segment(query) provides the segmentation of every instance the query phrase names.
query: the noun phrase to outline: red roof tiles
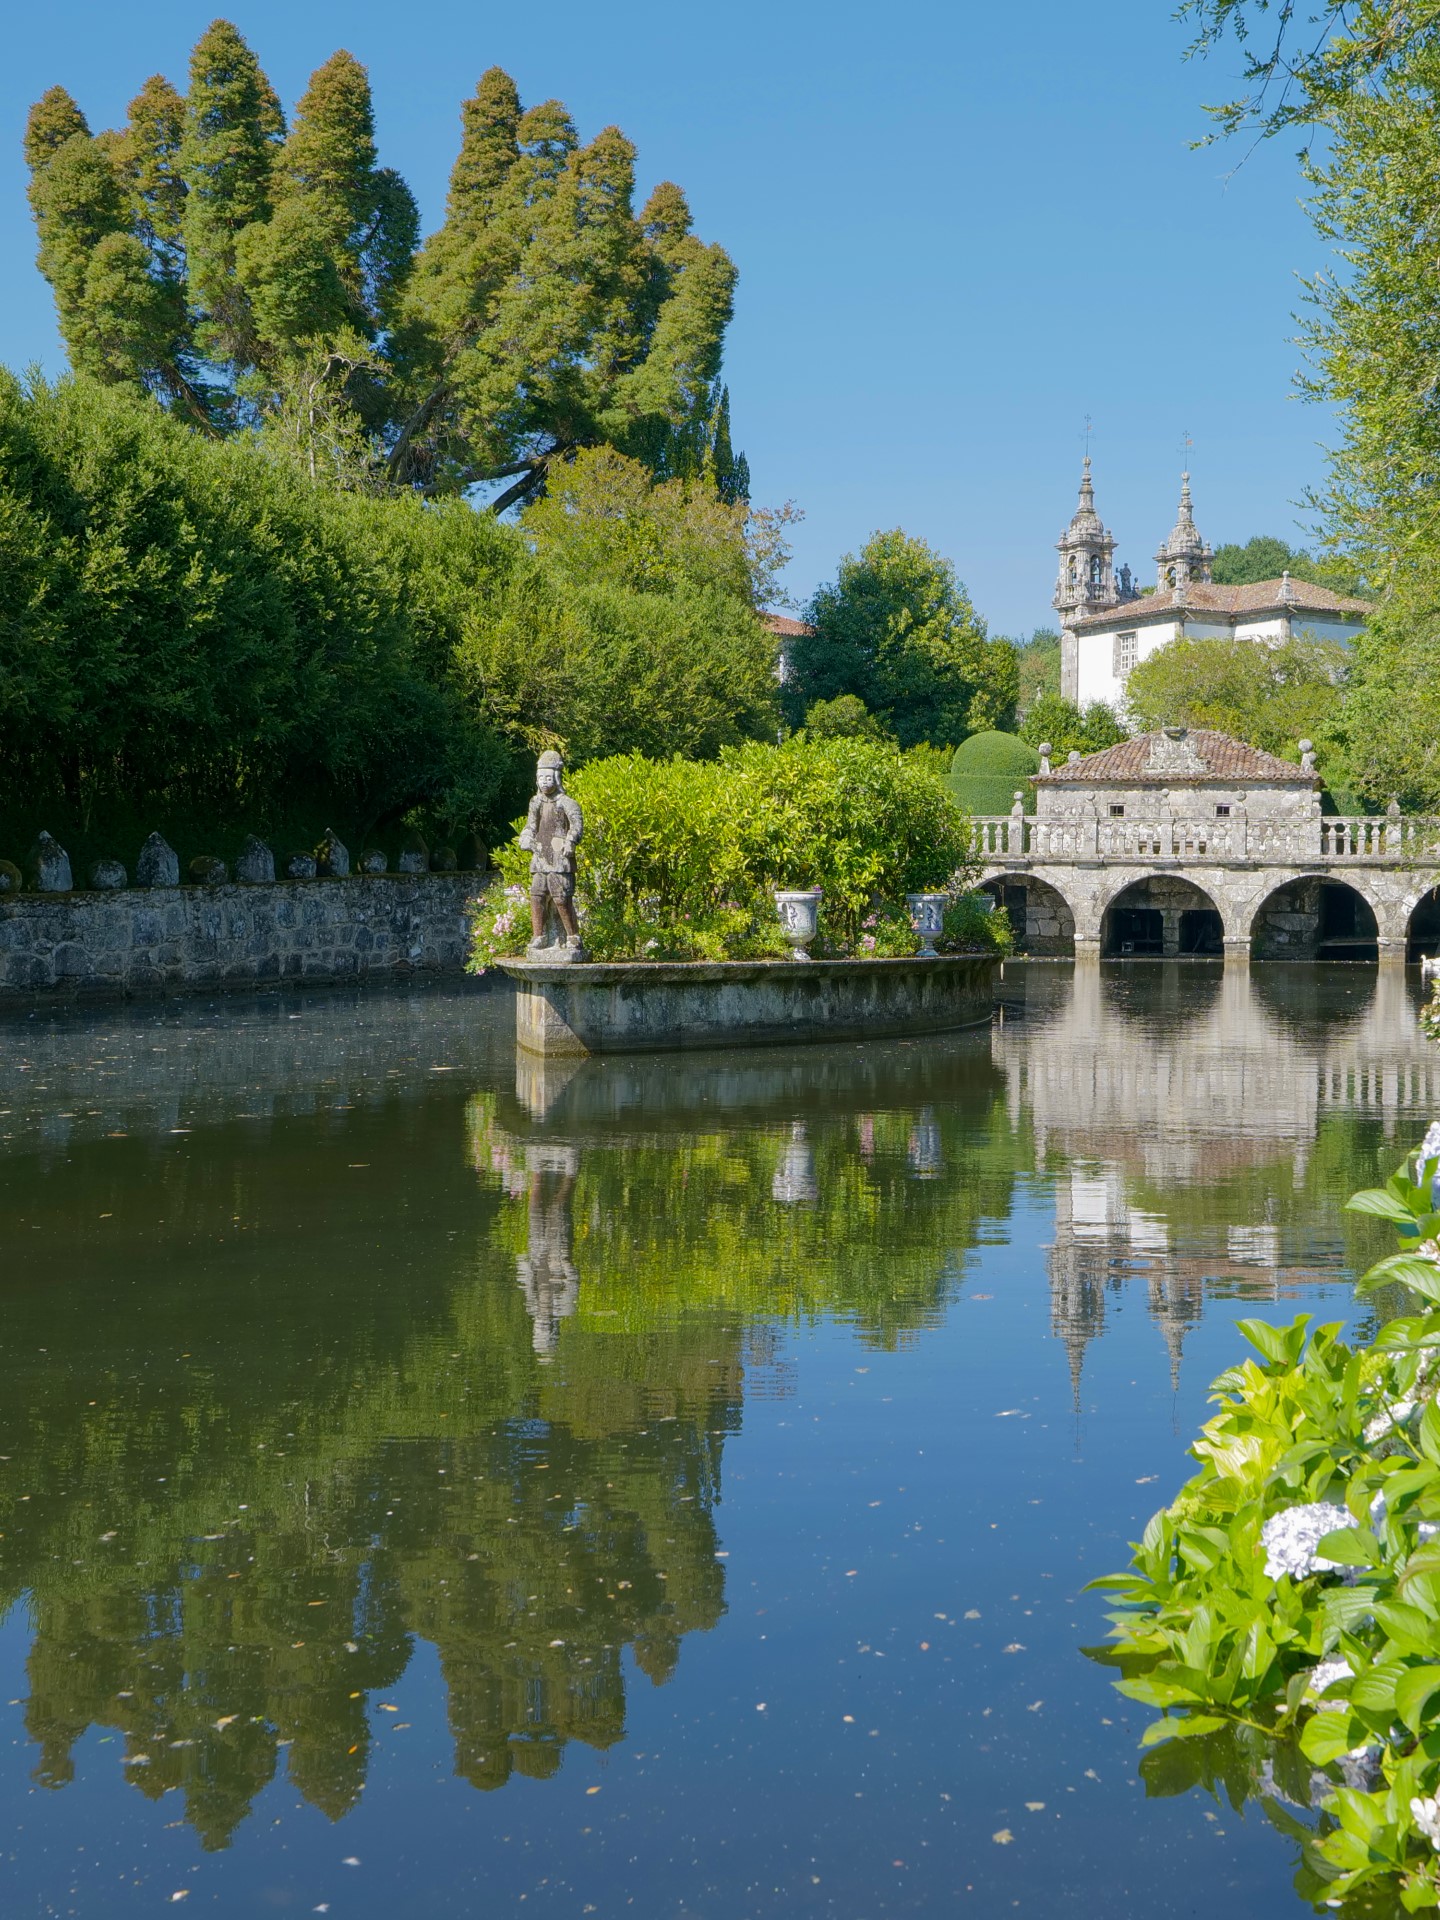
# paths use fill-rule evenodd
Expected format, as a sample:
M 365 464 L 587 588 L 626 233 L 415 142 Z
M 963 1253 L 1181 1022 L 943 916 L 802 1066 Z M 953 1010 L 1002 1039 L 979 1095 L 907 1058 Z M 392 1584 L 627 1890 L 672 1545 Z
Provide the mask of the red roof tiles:
M 1254 748 L 1222 732 L 1200 729 L 1177 730 L 1139 735 L 1075 762 L 1054 764 L 1050 773 L 1034 776 L 1039 782 L 1081 782 L 1111 785 L 1156 785 L 1179 786 L 1216 782 L 1249 784 L 1272 783 L 1312 787 L 1320 785 L 1320 775 L 1302 770 L 1299 765 Z
M 1174 619 L 1177 614 L 1215 612 L 1230 616 L 1264 613 L 1327 613 L 1365 618 L 1372 610 L 1371 603 L 1336 593 L 1325 587 L 1291 578 L 1285 595 L 1286 582 L 1280 578 L 1239 586 L 1192 582 L 1182 590 L 1165 589 L 1080 618 L 1075 624 L 1077 630 L 1141 623 L 1153 619 Z

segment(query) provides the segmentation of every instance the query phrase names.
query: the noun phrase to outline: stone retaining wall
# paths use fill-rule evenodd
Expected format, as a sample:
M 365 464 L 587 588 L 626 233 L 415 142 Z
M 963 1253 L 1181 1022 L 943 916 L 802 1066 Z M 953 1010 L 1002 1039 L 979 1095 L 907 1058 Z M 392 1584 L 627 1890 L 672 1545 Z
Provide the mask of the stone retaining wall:
M 50 992 L 111 995 L 289 982 L 330 982 L 385 972 L 460 972 L 468 936 L 467 907 L 486 882 L 479 873 L 427 873 L 244 884 L 0 896 L 0 1002 Z
M 920 958 L 737 962 L 558 964 L 517 960 L 501 962 L 501 970 L 517 982 L 516 1035 L 520 1049 L 557 1058 L 597 1053 L 776 1044 L 939 1032 L 990 1020 L 999 961 L 992 957 L 966 955 Z

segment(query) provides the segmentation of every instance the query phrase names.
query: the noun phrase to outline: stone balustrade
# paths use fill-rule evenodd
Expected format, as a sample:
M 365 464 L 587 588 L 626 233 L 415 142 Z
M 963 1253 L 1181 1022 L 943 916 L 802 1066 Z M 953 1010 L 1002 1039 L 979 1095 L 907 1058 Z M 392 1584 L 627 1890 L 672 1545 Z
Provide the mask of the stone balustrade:
M 974 818 L 975 852 L 985 860 L 1086 861 L 1151 864 L 1158 860 L 1211 863 L 1342 864 L 1433 865 L 1440 861 L 1440 817 L 1387 814 L 1375 816 L 1319 816 L 1307 821 L 1250 819 L 1243 815 L 1208 819 L 1075 817 L 1048 819 L 1014 813 Z

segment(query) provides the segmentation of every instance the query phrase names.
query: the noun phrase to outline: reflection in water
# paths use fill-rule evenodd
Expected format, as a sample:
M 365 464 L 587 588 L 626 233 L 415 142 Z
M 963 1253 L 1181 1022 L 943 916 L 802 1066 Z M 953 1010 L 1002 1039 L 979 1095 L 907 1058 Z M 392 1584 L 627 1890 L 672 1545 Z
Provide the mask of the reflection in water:
M 570 1740 L 602 1749 L 624 1736 L 627 1661 L 657 1683 L 670 1678 L 686 1635 L 715 1627 L 726 1609 L 715 1517 L 726 1440 L 795 1321 L 839 1321 L 876 1349 L 917 1344 L 958 1299 L 973 1249 L 1000 1232 L 1020 1193 L 1052 1203 L 1050 1313 L 1075 1377 L 1117 1305 L 1138 1288 L 1176 1367 L 1186 1331 L 1216 1291 L 1272 1300 L 1370 1257 L 1374 1227 L 1332 1205 L 1364 1126 L 1408 1144 L 1412 1115 L 1440 1094 L 1402 984 L 1345 968 L 1285 979 L 1173 966 L 1131 971 L 1013 968 L 994 1032 L 863 1046 L 515 1065 L 504 1004 L 437 995 L 423 1006 L 323 996 L 220 1017 L 133 1014 L 25 1030 L 0 1071 L 0 1217 L 11 1223 L 0 1441 L 0 1611 L 26 1595 L 33 1630 L 26 1722 L 42 1783 L 63 1786 L 87 1728 L 113 1729 L 118 1766 L 144 1796 L 176 1788 L 207 1847 L 223 1847 L 280 1764 L 304 1799 L 336 1818 L 355 1806 L 387 1726 L 375 1716 L 422 1640 L 438 1651 L 457 1775 L 482 1789 L 555 1772 Z
M 1416 1038 L 1414 986 L 1397 970 L 1274 967 L 1256 970 L 1171 964 L 1154 968 L 1013 969 L 994 1043 L 1013 1117 L 1030 1121 L 1036 1159 L 1053 1169 L 1055 1222 L 1050 1268 L 1053 1331 L 1066 1343 L 1077 1396 L 1086 1347 L 1105 1330 L 1107 1309 L 1139 1282 L 1177 1377 L 1185 1335 L 1216 1294 L 1264 1302 L 1284 1301 L 1343 1265 L 1362 1268 L 1389 1246 L 1381 1230 L 1325 1204 L 1361 1130 L 1378 1119 L 1398 1158 L 1410 1143 L 1407 1116 L 1440 1108 L 1440 1060 Z

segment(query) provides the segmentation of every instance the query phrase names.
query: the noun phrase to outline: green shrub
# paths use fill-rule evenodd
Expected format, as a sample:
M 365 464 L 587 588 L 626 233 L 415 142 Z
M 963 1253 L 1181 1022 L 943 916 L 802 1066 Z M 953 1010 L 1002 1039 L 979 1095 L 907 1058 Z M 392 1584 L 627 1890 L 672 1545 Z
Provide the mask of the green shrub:
M 885 915 L 903 915 L 906 893 L 969 883 L 969 830 L 938 780 L 893 747 L 853 738 L 818 741 L 796 738 L 776 747 L 754 743 L 724 749 L 717 761 L 652 760 L 636 753 L 593 762 L 566 781 L 586 815 L 577 866 L 577 898 L 587 947 L 599 958 L 743 958 L 785 953 L 773 899 L 776 888 L 821 888 L 821 952 L 855 953 Z M 496 856 L 504 881 L 528 887 L 528 858 L 513 841 Z M 481 937 L 474 948 L 474 962 L 484 966 L 489 949 Z
M 1030 779 L 1039 769 L 1039 759 L 1035 749 L 1017 736 L 993 730 L 972 735 L 954 751 L 946 785 L 962 809 L 973 816 L 1009 814 L 1017 789 L 1024 798 L 1027 811 L 1034 811 L 1034 797 Z

